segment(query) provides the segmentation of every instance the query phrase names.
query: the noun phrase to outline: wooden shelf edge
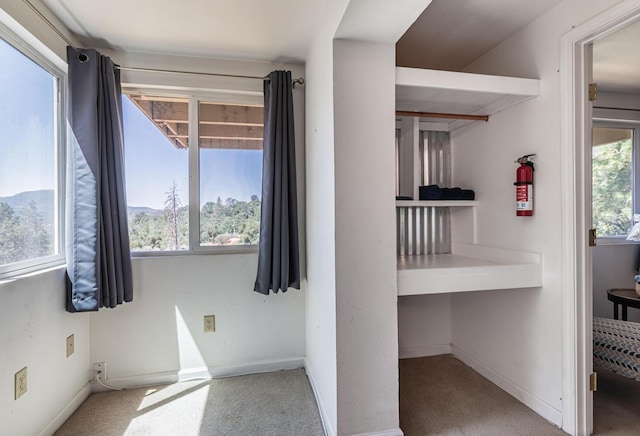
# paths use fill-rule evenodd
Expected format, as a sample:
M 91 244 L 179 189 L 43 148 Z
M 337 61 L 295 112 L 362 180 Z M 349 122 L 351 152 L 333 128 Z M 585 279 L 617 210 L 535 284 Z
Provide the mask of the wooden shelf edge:
M 479 205 L 479 202 L 476 200 L 396 200 L 396 207 L 475 207 Z

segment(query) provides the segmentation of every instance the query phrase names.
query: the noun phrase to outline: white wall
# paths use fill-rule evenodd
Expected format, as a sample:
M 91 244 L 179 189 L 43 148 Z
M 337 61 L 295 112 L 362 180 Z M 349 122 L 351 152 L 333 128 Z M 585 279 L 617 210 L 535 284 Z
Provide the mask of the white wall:
M 398 325 L 399 359 L 447 354 L 451 353 L 452 332 L 451 325 L 451 294 L 438 294 L 434 295 L 405 296 L 398 298 Z
M 393 44 L 381 44 L 336 40 L 334 44 L 334 79 L 336 214 L 336 274 L 338 386 L 338 434 L 355 434 L 398 429 L 398 405 L 397 292 L 396 288 L 394 148 L 395 116 L 395 50 Z
M 539 252 L 543 254 L 543 286 L 537 289 L 492 291 L 453 295 L 452 300 L 452 343 L 474 363 L 490 371 L 532 408 L 556 424 L 562 425 L 562 323 L 563 315 L 561 285 L 561 223 L 560 124 L 559 53 L 561 36 L 572 28 L 617 2 L 566 0 L 505 41 L 465 69 L 470 72 L 540 78 L 542 83 L 540 96 L 491 118 L 490 122 L 459 130 L 452 134 L 454 171 L 454 185 L 473 187 L 481 204 L 478 208 L 478 243 L 486 245 Z M 528 153 L 537 153 L 535 180 L 535 214 L 532 218 L 515 217 L 514 196 L 515 158 Z
M 65 311 L 65 269 L 61 267 L 44 272 L 36 273 L 13 280 L 0 281 L 0 351 L 0 435 L 33 435 L 42 432 L 60 413 L 59 426 L 75 409 L 66 407 L 75 401 L 75 407 L 89 394 L 88 385 L 89 375 L 88 371 L 90 347 L 89 336 L 89 314 L 70 314 Z M 28 391 L 21 397 L 14 401 L 14 373 L 27 366 Z M 72 333 L 75 339 L 75 353 L 66 358 L 66 338 Z M 55 426 L 48 431 L 56 430 Z
M 110 310 L 102 310 L 91 315 L 91 362 L 105 361 L 107 365 L 108 377 L 118 385 L 131 385 L 166 376 L 206 375 L 207 371 L 214 376 L 300 366 L 304 356 L 304 293 L 298 290 L 267 296 L 253 292 L 257 263 L 257 253 L 229 255 L 184 255 L 134 259 L 134 301 Z M 216 315 L 216 332 L 203 333 L 203 315 Z
M 306 356 L 305 365 L 313 386 L 326 433 L 331 436 L 337 434 L 337 377 L 336 342 L 335 219 L 334 129 L 333 120 L 333 35 L 347 3 L 334 1 L 322 21 L 324 25 L 312 45 L 306 64 L 306 112 L 307 230 L 307 287 L 308 291 L 306 309 Z

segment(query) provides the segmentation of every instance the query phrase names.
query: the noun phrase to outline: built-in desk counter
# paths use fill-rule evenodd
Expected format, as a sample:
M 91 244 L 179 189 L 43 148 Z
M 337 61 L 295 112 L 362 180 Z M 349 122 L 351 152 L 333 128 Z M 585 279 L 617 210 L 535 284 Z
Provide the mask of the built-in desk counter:
M 452 243 L 452 254 L 444 254 L 399 256 L 397 263 L 397 283 L 399 296 L 504 289 L 532 288 L 542 286 L 541 254 L 502 249 L 471 244 Z

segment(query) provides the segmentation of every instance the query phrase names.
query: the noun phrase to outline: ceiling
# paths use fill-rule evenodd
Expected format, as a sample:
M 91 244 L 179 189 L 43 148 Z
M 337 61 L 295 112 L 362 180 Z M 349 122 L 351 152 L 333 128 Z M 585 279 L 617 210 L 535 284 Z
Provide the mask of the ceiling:
M 319 25 L 328 0 L 185 0 L 181 1 L 169 0 L 41 0 L 86 46 L 148 52 L 213 57 L 275 61 L 303 61 L 313 36 Z M 434 0 L 398 43 L 398 65 L 438 69 L 459 70 L 507 37 L 562 0 L 515 1 L 511 0 Z
M 502 41 L 562 1 L 558 0 L 515 1 L 510 0 L 434 0 L 397 43 L 396 56 L 398 66 L 459 71 L 500 43 Z
M 332 0 L 195 0 L 40 0 L 87 46 L 147 52 L 236 59 L 245 59 L 284 62 L 304 62 L 310 44 L 323 16 Z M 396 44 L 397 66 L 459 71 L 563 0 L 516 1 L 510 0 L 433 0 Z M 636 73 L 640 68 L 640 24 L 635 24 L 594 43 L 594 75 L 601 89 L 640 91 Z
M 640 37 L 640 22 L 634 22 L 619 30 L 614 33 L 594 42 L 593 55 L 593 74 L 594 80 L 598 85 L 599 90 L 640 93 Z
M 181 0 L 41 0 L 86 46 L 147 52 L 223 58 L 295 62 L 304 60 L 308 46 L 328 0 Z

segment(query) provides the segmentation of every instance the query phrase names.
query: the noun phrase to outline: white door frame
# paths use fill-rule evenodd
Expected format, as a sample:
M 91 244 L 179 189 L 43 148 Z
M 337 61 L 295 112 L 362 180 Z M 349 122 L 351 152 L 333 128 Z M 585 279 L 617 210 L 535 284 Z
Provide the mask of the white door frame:
M 596 17 L 578 26 L 563 36 L 561 40 L 561 121 L 562 137 L 561 158 L 562 180 L 562 259 L 563 321 L 563 429 L 572 435 L 590 435 L 593 427 L 592 395 L 588 386 L 588 378 L 592 370 L 592 323 L 591 254 L 588 250 L 587 234 L 590 223 L 591 206 L 586 200 L 591 196 L 586 191 L 591 182 L 584 178 L 592 175 L 585 173 L 586 164 L 585 159 L 591 155 L 585 152 L 590 145 L 585 143 L 590 137 L 591 113 L 586 96 L 587 90 L 585 61 L 587 46 L 597 39 L 617 30 L 640 16 L 640 0 L 624 0 Z

